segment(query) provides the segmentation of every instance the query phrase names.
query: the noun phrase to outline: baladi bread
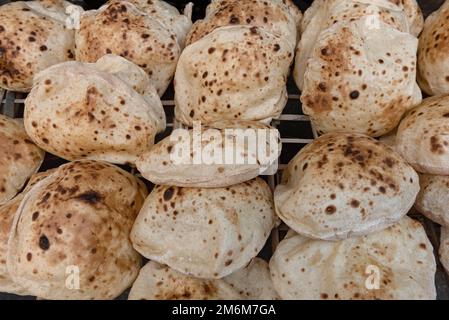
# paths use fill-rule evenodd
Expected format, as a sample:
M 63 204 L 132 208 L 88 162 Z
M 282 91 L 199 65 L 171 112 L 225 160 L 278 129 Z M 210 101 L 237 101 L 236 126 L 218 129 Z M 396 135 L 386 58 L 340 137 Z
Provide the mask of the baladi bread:
M 102 58 L 96 63 L 68 62 L 51 67 L 37 75 L 34 87 L 25 102 L 24 122 L 26 130 L 35 143 L 51 153 L 68 160 L 89 159 L 121 164 L 127 163 L 132 164 L 136 161 L 139 155 L 146 151 L 153 145 L 156 134 L 165 128 L 165 116 L 160 99 L 155 90 L 149 83 L 147 75 L 137 66 L 121 57 L 109 55 Z
M 11 278 L 7 270 L 7 256 L 8 240 L 15 213 L 19 207 L 26 193 L 37 183 L 52 173 L 53 171 L 51 170 L 46 172 L 33 175 L 23 192 L 18 195 L 6 203 L 0 206 L 0 292 L 4 292 L 22 295 L 27 295 L 28 293 L 21 287 L 19 283 L 15 283 Z
M 15 120 L 6 116 L 0 115 L 0 205 L 11 199 L 18 193 L 25 183 L 33 173 L 37 172 L 43 161 L 45 153 L 33 143 L 27 135 L 22 124 Z
M 283 299 L 313 300 L 322 299 L 342 300 L 353 299 L 372 300 L 376 299 L 389 300 L 407 300 L 436 299 L 435 278 L 436 264 L 432 246 L 421 224 L 408 217 L 404 217 L 396 224 L 380 232 L 357 238 L 344 240 L 340 242 L 333 242 L 309 239 L 300 235 L 290 234 L 278 246 L 270 262 L 270 269 L 274 285 L 277 291 Z
M 381 34 L 385 28 L 379 23 L 382 22 L 386 24 L 390 27 L 402 32 L 411 33 L 416 37 L 421 30 L 423 25 L 423 16 L 415 0 L 411 0 L 407 1 L 402 4 L 394 0 L 389 1 L 385 0 L 315 0 L 309 8 L 305 11 L 301 27 L 302 33 L 302 37 L 297 49 L 296 63 L 294 71 L 295 79 L 300 89 L 303 90 L 304 75 L 308 61 L 317 42 L 321 33 L 336 24 L 346 24 L 356 20 L 361 20 L 366 28 L 373 28 Z M 407 7 L 407 14 L 404 14 L 404 10 L 403 6 Z M 406 19 L 409 14 L 411 20 Z
M 437 223 L 446 227 L 449 227 L 449 209 L 448 205 L 449 201 L 449 176 L 428 175 L 424 174 L 420 176 L 420 183 L 421 189 L 415 203 L 415 208 L 428 218 Z
M 320 33 L 305 67 L 304 82 L 301 98 L 304 113 L 311 116 L 311 120 L 319 133 L 326 133 L 340 131 L 348 131 L 361 133 L 376 137 L 386 134 L 396 127 L 404 113 L 421 102 L 421 93 L 416 83 L 416 53 L 418 41 L 415 37 L 408 33 L 402 32 L 380 21 L 379 28 L 366 28 L 366 22 L 363 18 L 346 23 L 338 23 Z
M 400 124 L 396 139 L 397 150 L 409 164 L 411 164 L 418 172 L 439 175 L 449 175 L 449 96 L 441 96 L 425 99 L 423 103 L 409 113 Z
M 263 247 L 275 223 L 275 217 L 271 190 L 263 179 L 257 178 L 251 181 L 225 188 L 205 189 L 156 186 L 146 200 L 133 227 L 131 238 L 134 248 L 147 258 L 169 266 L 174 269 L 185 274 L 201 278 L 217 279 L 228 275 L 245 266 Z
M 251 180 L 262 173 L 272 165 L 277 165 L 277 160 L 280 155 L 282 147 L 279 133 L 276 129 L 258 122 L 242 121 L 234 121 L 230 120 L 212 124 L 208 127 L 201 127 L 200 135 L 197 139 L 197 131 L 180 129 L 180 132 L 175 131 L 172 135 L 164 139 L 139 158 L 136 165 L 144 178 L 156 184 L 183 187 L 197 187 L 208 188 L 225 187 Z M 237 162 L 236 155 L 246 155 L 242 162 Z M 248 147 L 247 141 L 253 141 L 256 145 L 254 149 Z M 185 152 L 185 161 L 178 153 Z M 229 157 L 233 154 L 231 161 L 227 162 L 225 157 Z M 244 139 L 253 135 L 256 139 Z M 228 131 L 233 129 L 240 129 L 243 131 Z M 262 139 L 266 141 L 264 145 Z M 261 148 L 262 144 L 265 149 Z M 188 149 L 184 150 L 187 145 Z
M 242 269 L 237 271 L 222 279 L 228 283 L 243 296 L 244 299 L 253 300 L 278 300 L 279 296 L 275 290 L 270 274 L 268 263 L 262 259 L 255 257 L 249 264 L 249 265 Z
M 147 194 L 144 184 L 122 169 L 106 163 L 93 161 L 78 161 L 61 166 L 52 174 L 32 187 L 21 202 L 14 219 L 8 243 L 7 268 L 14 282 L 18 283 L 31 294 L 46 299 L 112 299 L 119 295 L 133 283 L 140 268 L 141 259 L 129 240 L 129 234 L 135 218 Z M 79 289 L 76 289 L 76 276 L 79 276 Z
M 290 64 L 293 58 L 293 46 L 282 37 L 275 36 L 258 27 L 242 26 L 227 26 L 216 29 L 196 42 L 186 47 L 180 57 L 175 76 L 175 118 L 188 126 L 192 126 L 193 121 L 200 121 L 204 124 L 229 119 L 268 121 L 272 118 L 280 115 L 287 101 L 286 82 Z
M 449 275 L 449 229 L 446 227 L 442 227 L 441 230 L 440 248 L 439 249 L 440 260 L 446 271 Z
M 445 1 L 439 10 L 432 13 L 426 20 L 424 29 L 419 41 L 418 58 L 418 82 L 422 90 L 431 95 L 436 95 L 449 94 L 449 46 L 447 40 L 449 33 L 449 21 L 447 17 L 449 14 L 449 1 Z
M 165 265 L 161 265 L 155 262 L 150 262 L 142 268 L 137 279 L 134 283 L 128 298 L 130 300 L 246 300 L 273 300 L 278 298 L 277 294 L 274 290 L 267 263 L 261 259 L 256 258 L 246 267 L 237 271 L 231 275 L 222 279 L 217 279 L 211 280 L 195 278 L 185 275 L 174 270 Z
M 165 20 L 157 19 L 161 14 L 173 14 L 162 11 L 164 6 L 153 4 L 147 4 L 148 12 L 139 5 L 142 1 L 111 1 L 99 9 L 86 12 L 81 19 L 80 28 L 76 33 L 76 54 L 77 60 L 87 62 L 94 62 L 104 55 L 110 53 L 122 56 L 138 65 L 148 73 L 151 81 L 160 96 L 164 93 L 173 77 L 178 59 L 182 48 L 182 39 L 178 39 L 177 34 L 183 30 L 184 38 L 192 23 L 186 23 L 183 29 L 177 23 L 170 27 Z M 155 16 L 151 15 L 153 10 L 155 11 Z M 157 6 L 158 9 L 150 9 Z M 171 15 L 167 19 L 173 19 Z
M 125 0 L 132 3 L 149 15 L 163 24 L 169 29 L 176 34 L 177 40 L 182 49 L 184 46 L 186 37 L 192 26 L 191 18 L 192 18 L 193 3 L 187 4 L 182 15 L 177 8 L 164 1 L 158 0 L 154 0 L 150 1 L 146 0 Z M 117 0 L 109 0 L 108 3 L 114 2 Z
M 277 214 L 287 225 L 298 233 L 308 237 L 326 240 L 335 240 L 355 237 L 382 230 L 395 223 L 406 214 L 413 205 L 419 190 L 419 177 L 412 167 L 405 163 L 399 155 L 390 148 L 367 136 L 356 134 L 337 133 L 322 136 L 301 150 L 284 171 L 281 184 L 277 186 L 274 196 Z
M 34 75 L 52 65 L 74 59 L 75 42 L 74 37 L 74 30 L 69 29 L 66 24 L 67 15 L 65 10 L 72 3 L 65 1 L 48 0 L 44 1 L 21 1 L 13 2 L 0 6 L 0 87 L 7 90 L 27 92 L 31 89 Z M 77 7 L 81 13 L 81 8 Z
M 260 27 L 273 34 L 284 37 L 295 47 L 298 38 L 298 30 L 301 18 L 301 13 L 297 7 L 291 2 L 256 0 L 218 0 L 211 3 L 207 12 L 206 17 L 202 20 L 197 20 L 194 24 L 187 38 L 187 45 L 197 41 L 214 30 L 220 27 L 232 25 L 247 25 Z
M 330 25 L 332 18 L 337 22 L 344 18 L 347 22 L 358 15 L 375 15 L 381 20 L 406 32 L 408 30 L 412 35 L 417 36 L 420 34 L 424 26 L 424 18 L 417 0 L 407 0 L 403 1 L 393 0 L 315 0 L 309 8 L 305 11 L 301 26 L 301 31 L 304 32 L 312 22 L 312 24 L 319 22 L 320 17 L 323 24 Z M 398 11 L 404 14 L 408 24 L 405 24 L 404 17 L 398 16 Z

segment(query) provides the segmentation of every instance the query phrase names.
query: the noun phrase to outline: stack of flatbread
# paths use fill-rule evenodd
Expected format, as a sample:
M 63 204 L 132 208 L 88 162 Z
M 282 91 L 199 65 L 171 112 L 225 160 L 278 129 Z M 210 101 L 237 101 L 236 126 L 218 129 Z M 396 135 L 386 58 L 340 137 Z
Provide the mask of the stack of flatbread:
M 189 126 L 195 121 L 200 121 L 205 124 L 226 119 L 233 120 L 237 119 L 246 120 L 267 121 L 280 115 L 287 101 L 286 81 L 294 55 L 294 49 L 299 36 L 298 29 L 302 13 L 290 1 L 240 0 L 215 0 L 208 6 L 205 18 L 196 22 L 187 37 L 186 47 L 179 60 L 175 76 L 175 113 L 177 120 Z
M 34 75 L 52 65 L 75 59 L 75 33 L 70 23 L 71 21 L 68 13 L 81 14 L 82 8 L 72 5 L 69 1 L 55 0 L 42 0 L 40 1 L 17 1 L 0 6 L 0 87 L 8 90 L 24 92 L 30 91 Z
M 148 1 L 144 0 L 111 0 L 99 9 L 85 12 L 81 18 L 80 27 L 76 32 L 76 59 L 85 62 L 95 62 L 105 54 L 114 54 L 119 55 L 135 63 L 145 70 L 160 96 L 164 93 L 173 77 L 180 54 L 184 45 L 186 35 L 191 26 L 192 5 L 187 6 L 182 16 L 176 8 L 163 1 L 157 0 Z
M 374 1 L 360 0 L 313 1 L 312 6 L 306 11 L 302 26 L 302 37 L 298 46 L 294 74 L 298 86 L 302 91 L 301 99 L 304 113 L 310 116 L 318 132 L 323 133 L 335 132 L 342 130 L 361 133 L 376 137 L 386 134 L 395 128 L 405 112 L 421 101 L 421 93 L 416 83 L 416 56 L 418 41 L 416 37 L 422 29 L 423 19 L 415 0 L 399 1 L 378 0 Z
M 355 133 L 329 133 L 322 136 L 301 150 L 284 171 L 281 184 L 277 186 L 274 197 L 276 211 L 280 218 L 293 230 L 280 244 L 270 262 L 270 268 L 275 288 L 283 299 L 435 299 L 436 295 L 434 280 L 436 265 L 432 247 L 421 224 L 405 216 L 415 201 L 420 188 L 418 175 L 411 165 L 407 164 L 398 153 L 386 145 L 366 135 Z

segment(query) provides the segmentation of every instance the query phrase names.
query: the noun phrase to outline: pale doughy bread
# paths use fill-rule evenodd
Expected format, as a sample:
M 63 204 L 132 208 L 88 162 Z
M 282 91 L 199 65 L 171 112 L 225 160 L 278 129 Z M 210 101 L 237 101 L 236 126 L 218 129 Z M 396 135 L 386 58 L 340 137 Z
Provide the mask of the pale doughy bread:
M 408 217 L 404 217 L 396 224 L 380 232 L 367 235 L 363 237 L 334 242 L 310 239 L 291 233 L 278 246 L 270 262 L 270 268 L 275 288 L 283 299 L 340 299 L 344 300 L 351 299 L 373 300 L 378 299 L 393 300 L 436 299 L 435 278 L 436 264 L 432 246 L 421 224 Z
M 277 213 L 283 221 L 298 233 L 308 237 L 327 240 L 337 240 L 364 235 L 384 229 L 395 223 L 406 214 L 413 205 L 419 190 L 419 179 L 417 173 L 394 151 L 376 140 L 360 134 L 337 133 L 322 136 L 301 150 L 284 171 L 281 184 L 276 187 L 274 198 Z
M 37 172 L 43 161 L 45 154 L 42 150 L 35 145 L 27 135 L 22 124 L 17 120 L 1 115 L 0 116 L 0 205 L 13 198 L 20 190 L 33 173 Z
M 426 20 L 424 30 L 420 37 L 418 53 L 418 81 L 422 90 L 431 95 L 449 94 L 449 46 L 447 40 L 449 33 L 449 21 L 447 17 L 449 14 L 449 1 L 445 1 L 438 11 L 433 12 Z
M 397 150 L 404 158 L 409 163 L 419 172 L 440 175 L 449 175 L 449 96 L 441 96 L 425 99 L 421 105 L 409 112 L 399 126 L 396 141 Z
M 276 129 L 258 122 L 242 121 L 223 121 L 211 124 L 211 127 L 201 127 L 200 136 L 193 130 L 186 131 L 182 129 L 173 133 L 142 155 L 136 163 L 138 169 L 146 179 L 156 184 L 186 187 L 202 187 L 207 188 L 224 187 L 247 181 L 256 177 L 272 164 L 277 165 L 277 160 L 281 152 L 282 146 L 279 133 Z M 239 162 L 232 155 L 248 155 Z M 255 145 L 249 148 L 245 141 L 254 141 Z M 256 148 L 262 145 L 266 146 L 264 150 Z M 240 129 L 243 131 L 227 131 L 233 129 Z M 254 138 L 245 139 L 245 136 Z M 266 140 L 265 144 L 259 141 Z M 229 157 L 229 163 L 225 160 Z
M 253 300 L 271 300 L 278 299 L 278 295 L 274 289 L 271 279 L 267 263 L 262 259 L 256 258 L 246 267 L 237 271 L 231 275 L 222 279 L 218 279 L 210 280 L 191 277 L 178 272 L 167 266 L 152 262 L 147 263 L 141 270 L 138 277 L 134 283 L 128 298 L 130 300 L 244 300 L 248 299 Z
M 6 263 L 7 259 L 7 247 L 9 235 L 15 214 L 26 193 L 31 189 L 31 187 L 46 177 L 53 172 L 53 170 L 42 173 L 39 173 L 32 176 L 24 191 L 6 203 L 0 206 L 0 292 L 5 292 L 20 295 L 27 295 L 29 293 L 21 287 L 19 283 L 15 283 L 11 278 L 8 272 Z
M 135 249 L 147 258 L 167 265 L 176 270 L 185 274 L 201 278 L 217 279 L 228 275 L 243 267 L 256 256 L 265 244 L 276 221 L 273 206 L 272 193 L 266 182 L 259 178 L 226 188 L 205 189 L 197 188 L 185 188 L 162 186 L 156 186 L 146 200 L 138 216 L 131 233 L 131 240 Z
M 0 87 L 14 91 L 28 92 L 31 88 L 34 75 L 52 65 L 74 59 L 75 42 L 74 37 L 74 30 L 67 28 L 66 23 L 67 16 L 66 9 L 72 3 L 65 1 L 51 0 L 43 1 L 21 1 L 13 2 L 0 6 Z M 81 12 L 81 7 L 75 7 Z
M 134 164 L 138 157 L 153 145 L 156 134 L 165 128 L 165 116 L 160 98 L 148 80 L 148 76 L 137 66 L 123 58 L 111 55 L 107 55 L 94 64 L 78 62 L 68 62 L 51 67 L 38 74 L 31 92 L 25 102 L 24 122 L 26 130 L 34 142 L 45 150 L 67 160 L 89 159 L 121 164 Z
M 187 38 L 187 45 L 197 41 L 212 31 L 220 27 L 232 25 L 247 25 L 260 27 L 273 34 L 284 37 L 295 47 L 298 38 L 298 30 L 302 15 L 298 8 L 290 1 L 243 0 L 218 0 L 211 3 L 208 7 L 206 17 L 202 20 L 197 20 L 194 24 Z
M 380 29 L 367 28 L 365 19 L 361 18 L 348 22 L 337 23 L 320 33 L 306 60 L 307 64 L 302 67 L 298 56 L 295 68 L 297 84 L 303 88 L 301 98 L 304 113 L 310 116 L 318 132 L 323 133 L 333 132 L 342 130 L 361 133 L 376 137 L 386 134 L 396 127 L 404 113 L 421 102 L 421 93 L 416 83 L 416 53 L 418 42 L 416 38 L 408 33 L 400 31 L 382 22 L 378 23 Z M 302 86 L 301 84 L 301 72 L 305 72 Z
M 424 174 L 420 176 L 420 183 L 421 189 L 415 203 L 415 208 L 424 215 L 435 222 L 446 227 L 449 227 L 449 176 L 428 175 Z
M 139 254 L 133 249 L 129 237 L 130 230 L 147 193 L 144 184 L 122 169 L 106 163 L 85 160 L 66 164 L 60 167 L 52 174 L 32 187 L 23 199 L 14 218 L 8 243 L 7 265 L 8 271 L 13 281 L 20 284 L 30 294 L 46 299 L 114 299 L 132 284 L 138 273 L 141 261 Z M 79 290 L 75 290 L 71 285 L 76 286 L 75 276 L 79 275 Z
M 138 65 L 148 73 L 151 81 L 160 96 L 164 93 L 173 77 L 178 59 L 181 52 L 185 36 L 191 26 L 190 18 L 180 15 L 175 8 L 156 0 L 149 3 L 142 1 L 121 1 L 115 0 L 109 2 L 97 10 L 88 11 L 82 16 L 80 28 L 76 33 L 76 54 L 77 60 L 88 62 L 94 62 L 104 55 L 110 53 L 122 56 Z
M 200 121 L 204 124 L 229 119 L 267 121 L 280 115 L 287 101 L 286 82 L 293 56 L 294 46 L 284 39 L 267 32 L 262 28 L 247 26 L 227 26 L 216 29 L 201 39 L 186 47 L 180 57 L 175 76 L 175 113 L 176 119 L 191 127 L 194 121 Z

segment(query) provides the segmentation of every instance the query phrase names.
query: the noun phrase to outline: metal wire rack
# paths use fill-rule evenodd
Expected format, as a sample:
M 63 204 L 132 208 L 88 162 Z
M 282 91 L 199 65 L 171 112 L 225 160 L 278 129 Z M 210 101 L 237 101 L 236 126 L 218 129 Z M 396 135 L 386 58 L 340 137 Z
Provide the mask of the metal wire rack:
M 279 160 L 279 171 L 274 175 L 265 177 L 270 186 L 273 190 L 280 181 L 282 175 L 282 171 L 288 163 L 302 147 L 311 142 L 318 136 L 312 125 L 308 116 L 301 113 L 300 100 L 300 95 L 292 79 L 290 79 L 288 85 L 289 97 L 287 105 L 282 115 L 278 118 L 272 121 L 272 126 L 276 128 L 280 131 L 282 144 L 283 144 L 282 153 Z M 449 300 L 449 277 L 445 272 L 438 259 L 439 237 L 439 226 L 413 210 L 412 210 L 409 215 L 420 221 L 424 226 L 431 242 L 434 247 L 436 256 L 438 263 L 436 279 L 438 299 Z M 22 118 L 26 94 L 13 92 L 0 89 L 0 113 L 15 118 Z M 162 99 L 163 104 L 167 117 L 167 127 L 166 131 L 156 137 L 157 142 L 170 134 L 175 124 L 174 115 L 174 111 L 173 88 L 171 86 Z M 288 226 L 282 224 L 272 231 L 270 238 L 265 247 L 259 255 L 265 259 L 268 260 L 288 230 Z M 47 153 L 44 163 L 41 169 L 42 171 L 57 167 L 67 161 Z M 16 299 L 20 297 L 11 295 L 0 294 L 0 299 Z M 139 177 L 141 177 L 134 168 L 124 167 L 129 171 Z M 118 299 L 127 299 L 127 292 L 126 292 Z M 152 188 L 152 184 L 147 182 L 149 187 Z

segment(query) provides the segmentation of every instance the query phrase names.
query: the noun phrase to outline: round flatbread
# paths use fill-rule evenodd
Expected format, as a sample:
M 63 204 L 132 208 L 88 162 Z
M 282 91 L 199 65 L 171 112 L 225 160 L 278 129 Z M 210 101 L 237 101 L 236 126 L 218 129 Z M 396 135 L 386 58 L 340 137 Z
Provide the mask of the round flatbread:
M 138 277 L 134 283 L 128 298 L 130 300 L 247 300 L 273 300 L 278 298 L 272 283 L 267 263 L 259 258 L 255 258 L 247 267 L 237 271 L 231 275 L 222 279 L 217 279 L 211 280 L 195 278 L 178 272 L 167 266 L 161 265 L 155 262 L 148 262 L 141 270 Z
M 449 35 L 449 21 L 447 17 L 449 14 L 449 2 L 445 1 L 439 9 L 427 17 L 424 29 L 419 41 L 418 60 L 418 81 L 422 90 L 431 95 L 436 95 L 449 94 L 449 52 L 446 39 Z
M 415 203 L 415 208 L 424 215 L 435 222 L 446 227 L 449 227 L 449 209 L 448 205 L 449 201 L 449 176 L 427 175 L 423 173 L 420 177 L 420 184 L 421 188 Z
M 289 72 L 289 68 L 293 58 L 294 46 L 284 39 L 267 32 L 262 28 L 247 26 L 227 26 L 216 29 L 199 40 L 186 47 L 179 60 L 175 76 L 175 115 L 177 120 L 191 127 L 194 121 L 199 121 L 203 124 L 224 120 L 244 120 L 267 121 L 280 115 L 287 101 L 286 80 Z
M 131 240 L 135 249 L 147 258 L 169 266 L 182 273 L 201 278 L 217 279 L 226 276 L 247 265 L 252 258 L 256 256 L 263 247 L 275 223 L 275 217 L 271 190 L 262 179 L 258 178 L 247 182 L 225 188 L 204 189 L 198 188 L 186 188 L 163 186 L 156 186 L 146 200 L 134 225 L 131 235 Z
M 111 54 L 103 57 L 94 64 L 78 62 L 68 62 L 51 67 L 38 74 L 31 92 L 25 101 L 24 121 L 26 130 L 34 142 L 49 152 L 68 160 L 91 159 L 120 164 L 134 164 L 138 157 L 153 145 L 156 134 L 165 128 L 165 114 L 159 97 L 142 69 L 123 58 Z
M 25 131 L 21 122 L 17 120 L 1 115 L 0 116 L 0 205 L 13 198 L 22 188 L 31 175 L 37 172 L 43 161 L 45 152 L 35 145 L 28 136 Z
M 449 96 L 441 96 L 425 99 L 421 105 L 409 112 L 399 126 L 396 141 L 397 150 L 409 164 L 411 164 L 418 172 L 439 175 L 449 175 Z
M 82 12 L 82 8 L 65 1 L 53 0 L 43 1 L 18 1 L 5 4 L 0 6 L 0 87 L 13 91 L 28 92 L 31 88 L 34 75 L 52 65 L 74 59 L 75 42 L 74 37 L 74 30 L 69 28 L 66 22 L 69 18 L 67 8 L 72 5 L 72 12 Z
M 115 0 L 109 2 L 97 10 L 87 11 L 81 18 L 80 27 L 76 34 L 76 54 L 77 60 L 87 62 L 95 62 L 104 55 L 110 53 L 122 56 L 138 65 L 147 72 L 152 83 L 160 96 L 164 93 L 173 77 L 178 59 L 181 52 L 185 35 L 191 27 L 191 22 L 189 18 L 179 14 L 175 8 L 156 0 L 150 2 L 144 1 L 119 1 Z
M 13 281 L 20 284 L 30 294 L 46 299 L 114 299 L 131 285 L 137 276 L 141 261 L 139 254 L 133 249 L 129 237 L 130 230 L 147 193 L 144 184 L 122 169 L 106 163 L 93 161 L 78 161 L 61 166 L 52 174 L 32 187 L 22 201 L 14 218 L 8 243 L 7 265 L 8 271 Z
M 212 188 L 229 186 L 250 180 L 264 173 L 271 173 L 270 169 L 277 167 L 277 161 L 282 149 L 279 132 L 271 127 L 258 122 L 225 120 L 218 123 L 214 123 L 209 127 L 203 127 L 195 129 L 178 129 L 141 156 L 136 164 L 143 177 L 156 184 L 172 186 Z
M 419 179 L 417 173 L 392 149 L 369 137 L 359 134 L 337 133 L 323 135 L 301 150 L 283 172 L 282 183 L 276 187 L 274 198 L 277 212 L 281 219 L 296 232 L 308 237 L 327 240 L 336 240 L 359 236 L 382 230 L 395 223 L 405 215 L 413 205 L 419 190 Z
M 315 240 L 291 233 L 278 246 L 270 262 L 270 268 L 274 285 L 277 291 L 283 299 L 297 299 L 312 300 L 323 299 L 342 300 L 353 299 L 372 300 L 376 299 L 389 300 L 407 300 L 436 299 L 435 278 L 436 264 L 432 246 L 421 224 L 408 217 L 404 217 L 396 224 L 380 232 L 357 238 L 334 242 Z

